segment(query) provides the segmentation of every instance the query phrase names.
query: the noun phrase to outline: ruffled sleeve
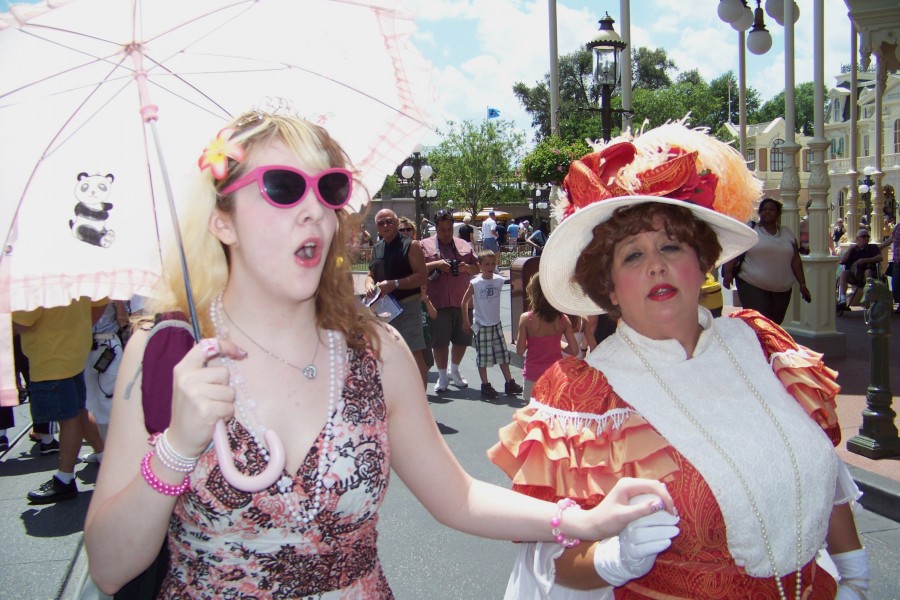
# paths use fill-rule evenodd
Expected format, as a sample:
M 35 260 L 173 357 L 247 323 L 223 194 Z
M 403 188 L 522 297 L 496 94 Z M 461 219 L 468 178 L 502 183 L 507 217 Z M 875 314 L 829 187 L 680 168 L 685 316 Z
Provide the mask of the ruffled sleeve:
M 515 413 L 513 422 L 499 430 L 500 441 L 487 451 L 489 458 L 511 478 L 514 490 L 551 502 L 566 496 L 575 499 L 586 509 L 598 504 L 619 478 L 633 476 L 667 481 L 677 469 L 669 444 L 649 423 L 615 393 L 604 375 L 580 359 L 568 358 L 556 362 L 534 385 L 532 403 Z
M 824 363 L 822 354 L 797 344 L 789 334 L 776 324 L 754 310 L 745 309 L 731 314 L 730 317 L 741 319 L 753 329 L 774 372 L 785 388 L 820 426 L 835 446 L 841 441 L 841 432 L 837 417 L 835 399 L 841 388 L 836 382 L 837 372 L 827 367 Z

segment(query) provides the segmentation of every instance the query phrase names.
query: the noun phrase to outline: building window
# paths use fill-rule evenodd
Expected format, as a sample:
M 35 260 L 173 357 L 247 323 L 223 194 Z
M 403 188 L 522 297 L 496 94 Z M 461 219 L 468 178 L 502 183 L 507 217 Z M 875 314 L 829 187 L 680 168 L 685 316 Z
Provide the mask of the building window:
M 863 135 L 862 152 L 862 156 L 869 156 L 869 139 L 870 139 L 868 134 Z
M 781 147 L 773 147 L 770 154 L 771 156 L 770 160 L 771 162 L 771 171 L 776 172 L 783 172 L 784 168 L 784 156 L 783 151 Z
M 896 154 L 900 153 L 900 119 L 894 120 L 894 129 L 893 133 L 894 143 L 894 153 Z
M 756 148 L 748 148 L 746 151 L 746 158 L 748 169 L 752 171 L 756 171 Z
M 833 122 L 837 123 L 841 121 L 840 106 L 840 100 L 836 97 L 833 102 L 834 111 L 833 112 Z

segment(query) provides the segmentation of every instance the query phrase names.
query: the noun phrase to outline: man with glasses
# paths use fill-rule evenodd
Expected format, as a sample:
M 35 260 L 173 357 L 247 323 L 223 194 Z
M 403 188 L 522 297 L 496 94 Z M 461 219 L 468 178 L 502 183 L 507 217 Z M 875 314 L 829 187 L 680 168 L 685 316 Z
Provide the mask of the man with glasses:
M 379 290 L 382 295 L 390 295 L 403 308 L 402 312 L 390 321 L 403 338 L 415 358 L 424 386 L 427 382 L 427 368 L 422 351 L 426 348 L 419 304 L 420 287 L 426 283 L 426 267 L 421 245 L 409 235 L 401 235 L 398 217 L 391 209 L 383 209 L 376 214 L 376 224 L 381 240 L 373 247 L 372 256 L 366 281 L 366 295 L 370 298 Z
M 422 241 L 428 275 L 427 294 L 439 314 L 431 325 L 433 355 L 439 376 L 434 388 L 435 393 L 447 392 L 450 383 L 461 388 L 467 387 L 468 383 L 459 372 L 459 366 L 472 339 L 471 333 L 464 332 L 461 309 L 462 301 L 470 282 L 471 276 L 480 272 L 471 244 L 453 235 L 454 220 L 450 211 L 442 209 L 435 214 L 436 235 Z M 448 360 L 451 366 L 448 374 Z
M 870 235 L 868 230 L 863 228 L 858 231 L 856 236 L 855 245 L 849 247 L 839 263 L 843 266 L 839 279 L 838 304 L 839 308 L 847 308 L 846 290 L 848 283 L 858 287 L 865 285 L 867 278 L 876 276 L 876 265 L 882 261 L 882 255 L 878 244 L 869 243 Z

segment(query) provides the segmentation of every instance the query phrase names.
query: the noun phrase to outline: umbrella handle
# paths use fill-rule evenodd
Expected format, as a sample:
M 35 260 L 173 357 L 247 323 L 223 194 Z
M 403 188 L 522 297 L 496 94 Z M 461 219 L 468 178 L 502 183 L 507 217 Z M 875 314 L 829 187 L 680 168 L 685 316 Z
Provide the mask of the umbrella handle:
M 262 473 L 252 476 L 240 473 L 235 466 L 233 457 L 229 449 L 228 436 L 224 422 L 220 419 L 215 426 L 213 437 L 216 454 L 221 472 L 226 480 L 235 488 L 245 492 L 257 492 L 265 489 L 272 485 L 280 478 L 285 467 L 286 461 L 284 446 L 278 435 L 274 430 L 270 429 L 265 434 L 265 442 L 270 455 L 267 467 Z

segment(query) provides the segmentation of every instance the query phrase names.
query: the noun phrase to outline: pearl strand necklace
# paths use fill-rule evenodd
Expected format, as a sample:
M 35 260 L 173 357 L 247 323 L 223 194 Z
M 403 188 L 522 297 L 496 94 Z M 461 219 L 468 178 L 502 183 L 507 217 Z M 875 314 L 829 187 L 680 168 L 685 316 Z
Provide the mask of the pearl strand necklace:
M 711 435 L 685 407 L 628 336 L 619 328 L 618 333 L 688 421 L 696 428 L 729 466 L 739 481 L 748 499 L 758 524 L 766 551 L 781 600 L 788 600 L 781 578 L 777 575 L 777 564 L 765 524 L 760 511 L 753 496 L 752 489 L 734 461 Z M 721 337 L 717 331 L 713 330 L 717 342 L 723 349 L 736 369 L 774 425 L 786 448 L 790 459 L 794 477 L 797 517 L 796 524 L 797 550 L 795 581 L 795 600 L 801 600 L 802 586 L 801 580 L 802 572 L 802 532 L 801 528 L 802 508 L 802 498 L 800 472 L 796 457 L 785 432 L 772 411 Z
M 320 449 L 317 464 L 317 471 L 314 489 L 312 507 L 308 512 L 302 514 L 297 496 L 293 494 L 293 478 L 288 474 L 283 474 L 276 484 L 292 518 L 299 523 L 307 525 L 316 519 L 321 510 L 321 500 L 324 489 L 324 477 L 327 470 L 327 460 L 334 447 L 334 417 L 339 378 L 343 376 L 342 361 L 338 356 L 334 331 L 327 330 L 329 357 L 329 397 L 326 422 L 324 427 L 326 447 Z M 246 388 L 246 381 L 239 371 L 235 362 L 230 357 L 222 356 L 219 361 L 228 368 L 230 376 L 229 385 L 236 389 L 235 408 L 240 420 L 245 426 L 266 461 L 269 461 L 269 454 L 263 441 L 267 429 L 256 412 L 256 402 L 249 397 Z M 210 317 L 215 327 L 217 337 L 227 340 L 229 333 L 222 316 L 224 312 L 223 297 L 220 293 L 210 307 Z

